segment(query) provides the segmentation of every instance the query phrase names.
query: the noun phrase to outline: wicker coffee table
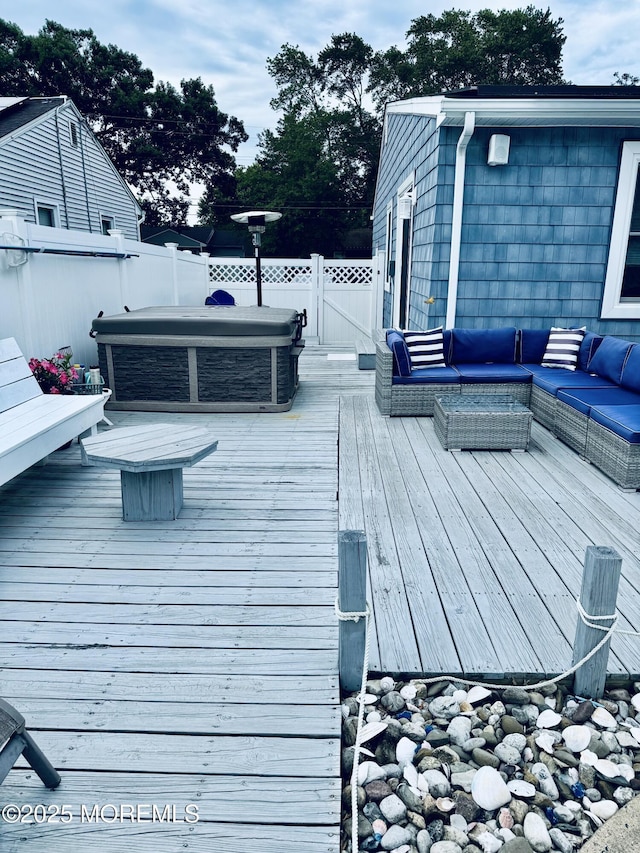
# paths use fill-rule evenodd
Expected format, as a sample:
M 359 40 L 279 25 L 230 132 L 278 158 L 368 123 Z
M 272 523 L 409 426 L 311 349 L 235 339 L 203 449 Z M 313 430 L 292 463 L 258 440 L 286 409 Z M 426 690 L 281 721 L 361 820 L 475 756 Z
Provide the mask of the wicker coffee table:
M 462 394 L 458 396 L 439 396 L 435 397 L 434 416 L 434 429 L 443 447 L 448 450 L 478 449 L 487 450 L 526 450 L 529 444 L 532 415 L 531 411 L 508 395 L 482 396 L 474 396 L 470 394 Z

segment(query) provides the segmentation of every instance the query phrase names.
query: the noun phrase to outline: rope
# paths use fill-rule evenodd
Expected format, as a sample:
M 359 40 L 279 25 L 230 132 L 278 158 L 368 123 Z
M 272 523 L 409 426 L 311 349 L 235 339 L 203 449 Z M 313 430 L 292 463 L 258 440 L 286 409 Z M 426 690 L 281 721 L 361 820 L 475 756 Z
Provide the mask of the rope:
M 357 783 L 362 728 L 364 717 L 366 683 L 368 676 L 370 641 L 369 631 L 371 611 L 368 602 L 365 611 L 357 612 L 344 612 L 340 610 L 337 597 L 335 603 L 335 610 L 338 620 L 358 622 L 365 618 L 365 647 L 360 691 L 357 698 L 358 704 L 358 720 L 354 750 L 354 758 L 351 779 L 351 800 L 352 830 L 351 837 L 352 853 L 358 853 L 358 834 Z M 533 690 L 555 684 L 573 674 L 601 650 L 615 633 L 633 636 L 640 636 L 640 632 L 616 629 L 619 618 L 617 613 L 601 616 L 595 616 L 586 612 L 577 596 L 576 607 L 580 618 L 586 626 L 603 632 L 604 636 L 586 656 L 560 675 L 536 683 L 519 685 L 522 689 Z M 505 685 L 465 679 L 454 675 L 442 675 L 419 680 L 427 685 L 443 681 L 450 681 L 471 686 L 481 686 L 494 689 L 504 689 Z M 597 623 L 611 620 L 611 626 L 605 627 Z
M 358 809 L 357 804 L 359 759 L 361 744 L 361 737 L 364 718 L 366 684 L 368 676 L 370 647 L 370 618 L 371 612 L 368 602 L 365 611 L 357 612 L 344 612 L 340 610 L 337 597 L 335 603 L 335 611 L 339 621 L 351 621 L 358 623 L 361 619 L 365 618 L 365 643 L 362 676 L 360 690 L 357 698 L 358 704 L 358 719 L 354 749 L 353 767 L 350 781 L 351 787 L 351 810 L 352 822 L 351 843 L 352 853 L 357 853 L 359 848 L 358 839 Z

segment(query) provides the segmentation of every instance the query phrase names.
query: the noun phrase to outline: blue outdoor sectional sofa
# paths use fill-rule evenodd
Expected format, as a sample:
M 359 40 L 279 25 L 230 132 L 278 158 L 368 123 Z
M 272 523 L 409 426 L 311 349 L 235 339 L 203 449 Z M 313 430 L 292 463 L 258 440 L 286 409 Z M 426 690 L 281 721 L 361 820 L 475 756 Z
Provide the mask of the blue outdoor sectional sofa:
M 413 368 L 403 332 L 390 329 L 376 345 L 376 402 L 382 414 L 393 416 L 433 415 L 435 396 L 452 394 L 508 394 L 529 407 L 536 419 L 625 489 L 640 489 L 640 345 L 623 339 L 586 332 L 579 347 L 575 370 L 542 365 L 551 331 L 512 328 L 486 329 L 454 328 L 443 332 L 444 366 Z

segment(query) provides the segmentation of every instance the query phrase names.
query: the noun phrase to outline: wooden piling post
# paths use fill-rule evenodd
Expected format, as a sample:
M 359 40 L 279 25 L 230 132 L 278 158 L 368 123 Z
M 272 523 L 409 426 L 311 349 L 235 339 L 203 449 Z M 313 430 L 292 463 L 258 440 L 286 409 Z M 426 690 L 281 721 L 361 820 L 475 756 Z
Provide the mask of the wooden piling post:
M 339 531 L 338 539 L 339 577 L 338 603 L 341 613 L 363 613 L 366 609 L 366 566 L 367 562 L 366 537 L 363 531 Z M 342 689 L 347 692 L 359 690 L 361 686 L 366 638 L 366 618 L 360 618 L 357 622 L 350 620 L 339 620 L 339 675 Z
M 602 546 L 587 546 L 580 595 L 580 602 L 586 614 L 595 617 L 615 614 L 616 602 L 621 570 L 622 559 L 615 549 Z M 574 678 L 574 693 L 579 696 L 598 698 L 603 696 L 607 670 L 607 666 L 610 644 L 610 639 L 598 652 L 576 671 Z M 574 641 L 573 664 L 585 657 L 603 638 L 603 632 L 587 626 L 579 616 Z M 596 623 L 607 629 L 611 626 L 613 620 L 603 620 Z

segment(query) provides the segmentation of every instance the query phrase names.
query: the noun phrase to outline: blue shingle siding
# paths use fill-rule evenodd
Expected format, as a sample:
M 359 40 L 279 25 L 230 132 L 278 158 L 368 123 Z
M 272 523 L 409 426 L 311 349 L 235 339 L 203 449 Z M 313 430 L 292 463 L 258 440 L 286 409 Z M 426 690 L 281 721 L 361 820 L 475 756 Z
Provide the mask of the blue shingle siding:
M 477 127 L 468 145 L 456 324 L 474 327 L 512 325 L 544 328 L 553 325 L 583 324 L 596 331 L 640 340 L 640 321 L 600 321 L 599 316 L 607 264 L 622 141 L 640 138 L 640 130 L 631 128 L 548 127 Z M 456 149 L 461 127 L 435 127 L 435 120 L 422 116 L 391 114 L 382 153 L 374 216 L 374 246 L 383 249 L 386 205 L 406 176 L 415 170 L 417 202 L 414 212 L 409 322 L 423 328 L 444 321 L 448 281 Z M 511 140 L 508 166 L 491 167 L 486 164 L 489 138 L 494 133 L 506 133 Z M 385 323 L 390 320 L 392 296 L 385 298 Z M 432 295 L 436 302 L 427 308 L 423 300 Z

